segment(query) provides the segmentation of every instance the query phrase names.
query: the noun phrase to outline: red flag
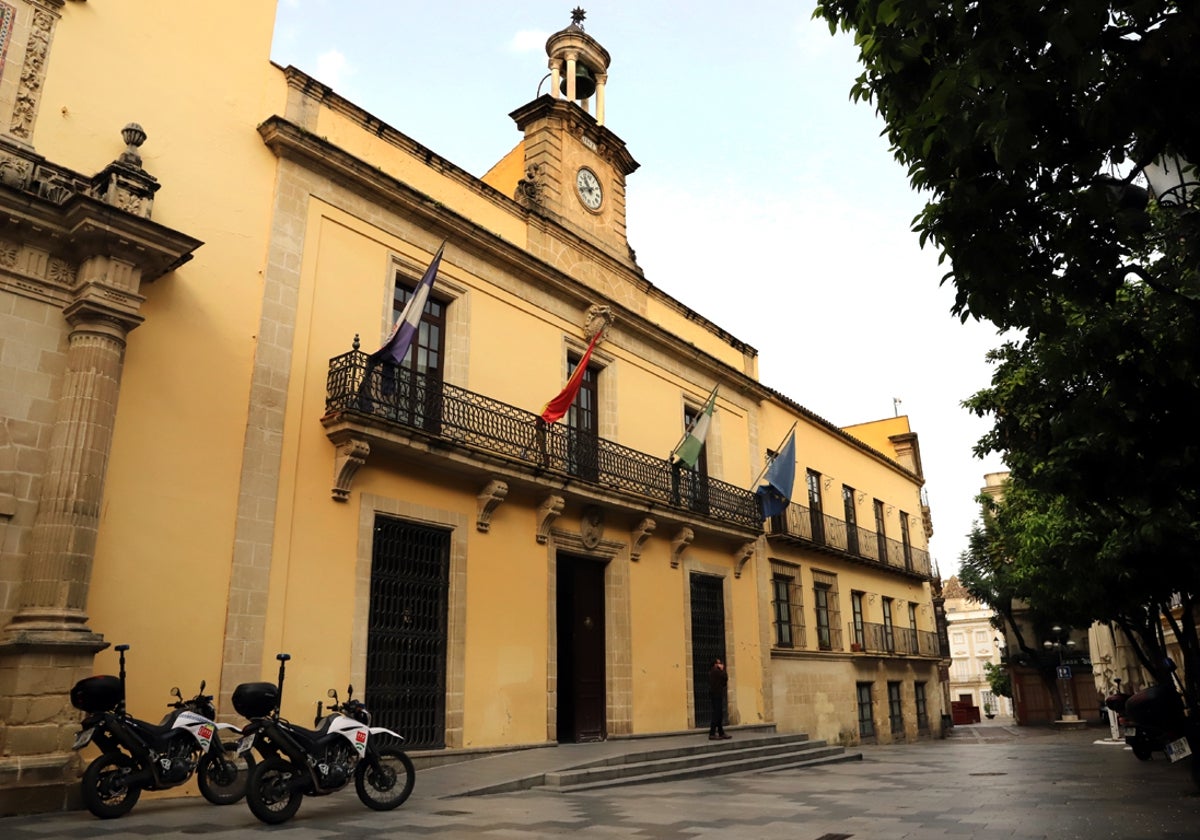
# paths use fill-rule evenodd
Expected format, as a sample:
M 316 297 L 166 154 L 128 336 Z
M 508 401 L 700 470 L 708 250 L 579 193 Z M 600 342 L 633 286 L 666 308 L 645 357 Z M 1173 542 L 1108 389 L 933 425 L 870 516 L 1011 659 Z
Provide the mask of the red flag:
M 599 338 L 601 333 L 597 332 L 591 341 L 584 355 L 561 392 L 554 398 L 546 404 L 540 416 L 548 424 L 553 424 L 566 414 L 578 393 L 595 345 Z

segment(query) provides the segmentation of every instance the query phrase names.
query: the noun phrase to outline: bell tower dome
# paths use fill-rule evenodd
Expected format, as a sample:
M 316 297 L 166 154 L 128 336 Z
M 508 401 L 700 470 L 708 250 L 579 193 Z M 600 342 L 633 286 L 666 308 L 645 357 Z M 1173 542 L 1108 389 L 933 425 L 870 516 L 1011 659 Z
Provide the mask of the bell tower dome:
M 587 12 L 577 6 L 572 12 L 572 22 L 570 26 L 550 36 L 546 44 L 551 80 L 551 92 L 556 99 L 563 95 L 568 101 L 577 102 L 584 111 L 590 113 L 590 100 L 594 93 L 596 100 L 596 121 L 598 125 L 604 125 L 604 101 L 607 72 L 611 59 L 609 53 L 594 39 L 584 31 L 583 24 Z
M 610 57 L 608 51 L 583 30 L 584 9 L 575 8 L 570 26 L 550 36 L 546 43 L 552 90 L 509 114 L 524 134 L 524 178 L 518 188 L 518 196 L 532 211 L 594 244 L 633 269 L 638 270 L 626 237 L 625 178 L 639 167 L 621 139 L 604 124 L 606 87 Z M 543 227 L 532 226 L 531 241 L 545 234 Z M 590 112 L 593 97 L 595 101 L 595 116 Z

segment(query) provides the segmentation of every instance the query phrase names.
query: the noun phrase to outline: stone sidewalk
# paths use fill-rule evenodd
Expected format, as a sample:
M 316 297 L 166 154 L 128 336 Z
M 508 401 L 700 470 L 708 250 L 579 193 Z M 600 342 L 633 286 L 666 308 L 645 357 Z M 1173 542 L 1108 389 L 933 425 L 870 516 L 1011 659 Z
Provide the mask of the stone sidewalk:
M 306 799 L 295 819 L 275 829 L 261 825 L 242 804 L 217 809 L 199 799 L 147 799 L 119 820 L 100 821 L 85 812 L 2 819 L 0 836 L 6 840 L 176 838 L 204 835 L 223 840 L 280 832 L 304 840 L 352 840 L 430 836 L 461 838 L 563 837 L 668 840 L 702 837 L 743 840 L 779 837 L 800 840 L 886 840 L 950 838 L 1044 840 L 1192 840 L 1200 835 L 1200 796 L 1191 781 L 1187 761 L 1171 766 L 1161 756 L 1143 764 L 1121 744 L 1109 741 L 1107 728 L 1068 732 L 1010 726 L 1001 721 L 954 729 L 948 738 L 908 745 L 860 747 L 864 760 L 804 770 L 773 771 L 570 794 L 536 790 L 485 796 L 461 795 L 472 788 L 519 775 L 599 757 L 600 752 L 631 748 L 629 741 L 520 751 L 460 764 L 420 770 L 411 800 L 395 812 L 373 813 L 361 805 L 351 789 L 321 799 Z

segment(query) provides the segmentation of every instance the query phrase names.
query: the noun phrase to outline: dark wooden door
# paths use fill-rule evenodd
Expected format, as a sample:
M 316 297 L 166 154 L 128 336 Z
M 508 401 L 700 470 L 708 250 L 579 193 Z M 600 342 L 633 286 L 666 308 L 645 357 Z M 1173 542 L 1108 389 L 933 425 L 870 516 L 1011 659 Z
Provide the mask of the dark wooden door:
M 606 676 L 605 665 L 604 564 L 587 558 L 560 556 L 557 574 L 558 683 L 559 687 L 558 714 L 558 740 L 564 742 L 581 742 L 600 741 L 606 739 Z
M 715 659 L 719 657 L 728 665 L 725 649 L 723 579 L 719 577 L 693 573 L 690 580 L 691 622 L 693 658 L 693 698 L 696 727 L 709 727 L 712 717 L 709 683 L 709 672 Z

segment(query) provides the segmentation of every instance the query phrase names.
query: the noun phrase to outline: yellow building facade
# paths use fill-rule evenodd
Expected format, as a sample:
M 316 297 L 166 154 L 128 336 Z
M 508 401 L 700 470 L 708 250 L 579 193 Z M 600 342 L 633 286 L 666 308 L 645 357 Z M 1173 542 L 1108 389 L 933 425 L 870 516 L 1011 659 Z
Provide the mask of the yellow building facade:
M 757 380 L 757 351 L 657 289 L 638 267 L 625 232 L 625 183 L 639 165 L 603 117 L 609 53 L 575 22 L 546 43 L 554 91 L 514 110 L 516 147 L 478 179 L 304 74 L 269 62 L 274 4 L 216 0 L 197 6 L 185 27 L 153 0 L 1 0 L 5 63 L 0 71 L 0 213 L 0 573 L 0 810 L 56 809 L 71 801 L 79 760 L 68 750 L 79 721 L 65 694 L 80 676 L 116 671 L 112 643 L 129 643 L 129 710 L 151 718 L 171 686 L 209 682 L 229 719 L 236 684 L 275 677 L 277 651 L 292 654 L 282 712 L 302 718 L 330 685 L 359 685 L 379 721 L 406 734 L 416 750 L 490 749 L 685 731 L 707 725 L 706 670 L 715 655 L 730 665 L 729 720 L 843 742 L 902 741 L 940 733 L 942 709 L 928 539 L 932 532 L 916 436 L 902 416 L 841 430 Z M 442 243 L 445 250 L 412 352 L 399 366 L 373 358 Z M 753 491 L 771 455 L 794 427 L 796 460 L 791 506 L 764 522 Z M 669 457 L 715 388 L 715 408 L 700 462 L 690 469 Z M 551 425 L 537 419 L 599 335 L 569 414 Z

